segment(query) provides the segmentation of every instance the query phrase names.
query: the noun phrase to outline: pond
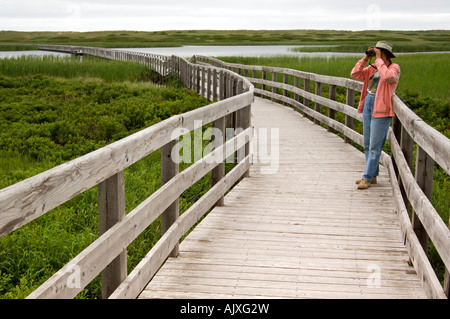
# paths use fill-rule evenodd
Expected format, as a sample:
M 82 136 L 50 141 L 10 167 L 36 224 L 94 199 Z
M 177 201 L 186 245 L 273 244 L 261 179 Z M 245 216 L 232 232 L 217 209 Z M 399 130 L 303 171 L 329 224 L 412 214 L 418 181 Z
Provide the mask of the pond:
M 311 57 L 322 57 L 331 58 L 329 57 L 350 56 L 361 57 L 363 53 L 323 52 L 296 52 L 292 50 L 293 48 L 304 47 L 331 47 L 331 45 L 263 45 L 259 46 L 193 46 L 171 47 L 131 48 L 117 48 L 116 50 L 149 53 L 169 56 L 174 55 L 186 58 L 190 58 L 194 55 L 202 55 L 214 57 L 225 56 L 237 56 L 258 57 L 284 55 Z M 7 58 L 32 55 L 37 56 L 53 55 L 58 56 L 66 56 L 70 55 L 66 53 L 43 51 L 0 51 L 0 58 Z M 405 54 L 416 54 L 414 53 L 396 53 L 400 55 Z M 434 53 L 432 52 L 421 52 L 424 53 Z M 449 53 L 448 52 L 439 52 L 441 53 Z
M 31 50 L 29 51 L 0 51 L 0 58 L 15 58 L 23 56 L 43 56 L 47 55 L 62 56 L 70 56 L 70 54 L 58 52 L 52 52 L 36 50 Z
M 157 54 L 164 55 L 174 55 L 186 58 L 195 55 L 202 55 L 215 57 L 222 56 L 243 56 L 252 57 L 271 56 L 282 55 L 305 56 L 339 56 L 362 55 L 358 53 L 318 52 L 296 52 L 292 51 L 293 48 L 304 47 L 331 47 L 328 45 L 317 45 L 313 46 L 299 45 L 277 45 L 245 46 L 193 46 L 171 47 L 147 48 L 132 48 L 116 49 L 119 50 Z
M 301 56 L 322 56 L 326 57 L 335 56 L 359 56 L 362 54 L 356 53 L 320 52 L 295 52 L 291 50 L 294 48 L 303 47 L 307 47 L 309 46 L 294 45 L 268 45 L 264 46 L 193 46 L 171 47 L 139 48 L 119 48 L 115 50 L 149 53 L 164 55 L 174 55 L 186 58 L 190 58 L 194 55 L 202 55 L 215 57 L 220 56 L 254 56 L 258 57 L 263 56 L 288 55 Z M 0 58 L 7 58 L 33 55 L 34 56 L 54 55 L 59 56 L 68 56 L 69 54 L 57 52 L 41 51 L 0 51 Z M 318 44 L 312 47 L 320 47 Z

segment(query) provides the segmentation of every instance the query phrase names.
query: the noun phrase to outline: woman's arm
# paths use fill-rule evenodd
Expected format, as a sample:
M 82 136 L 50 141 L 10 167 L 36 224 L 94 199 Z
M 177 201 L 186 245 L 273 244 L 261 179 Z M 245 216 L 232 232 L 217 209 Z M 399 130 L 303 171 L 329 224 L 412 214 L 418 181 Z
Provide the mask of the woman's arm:
M 350 75 L 352 78 L 357 80 L 364 81 L 366 77 L 368 70 L 365 66 L 369 59 L 369 58 L 366 54 L 366 56 L 357 62 L 355 66 L 352 70 Z
M 377 68 L 380 73 L 380 77 L 387 83 L 396 83 L 399 81 L 400 73 L 400 68 L 398 64 L 393 64 L 388 68 L 381 58 L 377 59 L 374 64 Z
M 374 48 L 374 50 L 376 54 L 376 59 L 374 64 L 377 68 L 380 74 L 380 77 L 387 83 L 397 83 L 399 80 L 400 72 L 400 68 L 398 64 L 394 64 L 392 63 L 389 68 L 386 65 L 381 57 L 381 50 L 376 48 Z

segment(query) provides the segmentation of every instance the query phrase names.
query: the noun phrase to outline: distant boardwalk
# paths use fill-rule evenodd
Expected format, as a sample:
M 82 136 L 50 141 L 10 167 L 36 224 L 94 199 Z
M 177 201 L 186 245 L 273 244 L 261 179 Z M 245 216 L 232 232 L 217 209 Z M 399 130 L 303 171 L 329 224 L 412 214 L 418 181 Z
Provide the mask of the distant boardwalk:
M 187 237 L 180 245 L 180 255 L 176 258 L 169 258 L 138 298 L 426 298 L 425 294 L 414 268 L 408 264 L 409 257 L 400 232 L 399 219 L 395 211 L 387 169 L 380 167 L 379 183 L 367 190 L 356 190 L 355 180 L 360 177 L 364 169 L 364 155 L 339 137 L 312 122 L 290 108 L 257 97 L 252 107 L 252 124 L 257 128 L 279 128 L 280 141 L 279 150 L 279 166 L 276 174 L 262 174 L 259 162 L 252 166 L 251 177 L 243 180 L 225 197 L 225 205 L 214 209 Z

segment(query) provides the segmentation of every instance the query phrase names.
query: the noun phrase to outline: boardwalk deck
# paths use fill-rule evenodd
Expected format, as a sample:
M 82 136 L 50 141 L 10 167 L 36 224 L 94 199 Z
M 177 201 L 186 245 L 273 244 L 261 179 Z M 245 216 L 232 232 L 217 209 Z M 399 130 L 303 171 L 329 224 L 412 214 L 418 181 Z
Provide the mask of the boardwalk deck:
M 214 209 L 181 243 L 179 256 L 168 260 L 138 298 L 426 298 L 415 270 L 408 263 L 408 254 L 403 244 L 393 203 L 387 171 L 381 166 L 379 183 L 364 191 L 356 190 L 355 180 L 360 177 L 364 168 L 364 155 L 334 134 L 308 120 L 292 109 L 257 98 L 252 106 L 252 122 L 255 128 L 279 128 L 279 166 L 276 174 L 262 174 L 261 167 L 265 165 L 256 163 L 251 168 L 251 178 L 243 179 L 225 198 L 225 205 Z

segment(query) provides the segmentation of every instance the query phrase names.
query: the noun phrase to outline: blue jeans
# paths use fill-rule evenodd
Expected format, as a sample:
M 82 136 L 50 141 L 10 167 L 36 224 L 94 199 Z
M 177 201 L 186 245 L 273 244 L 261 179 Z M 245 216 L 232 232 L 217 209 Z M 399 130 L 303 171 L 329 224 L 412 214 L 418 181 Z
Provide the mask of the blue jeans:
M 365 103 L 363 113 L 363 128 L 364 146 L 366 162 L 365 172 L 362 177 L 370 181 L 379 174 L 379 161 L 382 150 L 385 143 L 390 124 L 391 124 L 392 117 L 375 118 L 372 117 L 375 97 L 375 94 L 368 94 L 365 98 Z

